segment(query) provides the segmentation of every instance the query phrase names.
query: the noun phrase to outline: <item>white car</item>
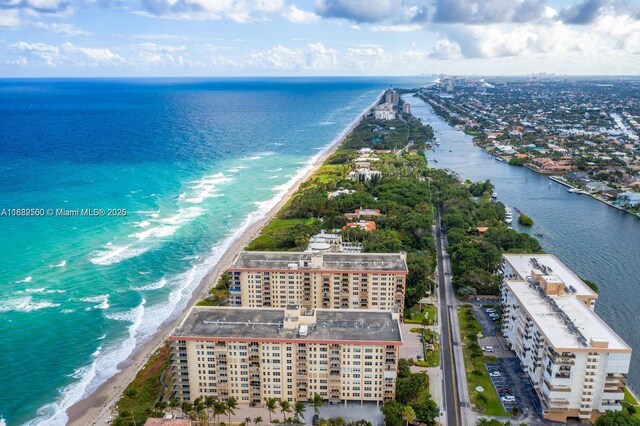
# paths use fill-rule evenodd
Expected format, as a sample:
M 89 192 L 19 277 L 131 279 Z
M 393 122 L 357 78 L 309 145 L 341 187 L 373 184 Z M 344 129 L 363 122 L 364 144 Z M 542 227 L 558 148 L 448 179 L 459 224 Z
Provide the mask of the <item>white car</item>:
M 496 311 L 494 309 L 490 308 L 486 308 L 485 311 L 485 312 L 490 313 L 495 313 Z
M 497 371 L 493 371 L 489 373 L 489 376 L 492 377 L 501 377 L 501 373 Z
M 515 397 L 511 395 L 507 395 L 500 398 L 502 402 L 514 402 L 516 401 Z
M 484 350 L 482 351 L 489 352 L 493 352 L 493 347 L 491 346 L 486 346 L 482 348 Z

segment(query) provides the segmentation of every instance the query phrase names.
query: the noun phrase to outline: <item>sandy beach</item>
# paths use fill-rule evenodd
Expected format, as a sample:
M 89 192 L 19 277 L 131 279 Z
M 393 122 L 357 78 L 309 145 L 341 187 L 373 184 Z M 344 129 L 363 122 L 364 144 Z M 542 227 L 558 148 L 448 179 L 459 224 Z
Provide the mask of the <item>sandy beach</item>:
M 137 348 L 132 355 L 118 366 L 121 371 L 101 385 L 95 392 L 71 406 L 67 411 L 69 419 L 68 424 L 81 426 L 92 425 L 107 425 L 107 419 L 113 416 L 114 408 L 124 390 L 155 351 L 162 346 L 169 334 L 190 308 L 199 300 L 205 297 L 211 287 L 215 285 L 221 275 L 231 264 L 238 253 L 252 241 L 298 189 L 301 183 L 307 180 L 341 144 L 344 140 L 359 123 L 369 110 L 379 102 L 382 92 L 371 105 L 363 111 L 339 137 L 319 155 L 317 155 L 314 162 L 308 171 L 303 175 L 298 177 L 278 203 L 274 205 L 264 217 L 249 225 L 243 234 L 232 243 L 217 263 L 203 279 L 193 294 L 184 311 L 174 320 L 163 324 L 155 335 L 142 346 Z

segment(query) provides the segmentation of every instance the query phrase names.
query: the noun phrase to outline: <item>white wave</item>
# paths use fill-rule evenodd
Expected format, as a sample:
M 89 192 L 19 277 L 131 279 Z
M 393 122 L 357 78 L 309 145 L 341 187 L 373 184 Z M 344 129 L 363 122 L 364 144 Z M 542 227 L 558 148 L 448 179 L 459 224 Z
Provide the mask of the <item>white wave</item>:
M 336 123 L 333 121 L 321 121 L 323 122 L 319 122 L 319 125 L 324 126 L 326 126 L 331 125 Z
M 91 297 L 87 297 L 79 299 L 80 301 L 88 303 L 92 303 L 97 304 L 93 306 L 85 308 L 85 311 L 96 309 L 105 310 L 110 307 L 109 300 L 109 294 L 100 295 Z
M 147 230 L 132 234 L 128 235 L 131 237 L 136 238 L 139 240 L 144 240 L 150 237 L 156 238 L 160 238 L 167 237 L 173 235 L 177 231 L 178 227 L 176 226 L 171 226 L 164 225 L 152 228 Z
M 21 280 L 16 281 L 16 283 L 28 283 L 32 281 L 32 276 L 27 276 L 27 277 Z
M 60 263 L 53 265 L 49 265 L 50 268 L 60 268 L 66 266 L 67 262 L 66 260 L 62 260 Z
M 285 144 L 283 143 L 273 142 L 275 143 L 270 144 L 276 146 L 281 146 Z
M 105 245 L 103 249 L 93 252 L 93 257 L 89 259 L 91 263 L 98 265 L 103 265 L 103 266 L 115 264 L 140 255 L 144 253 L 150 249 L 150 247 L 132 247 L 131 245 L 117 246 L 110 242 Z
M 246 160 L 258 160 L 264 157 L 260 156 L 256 155 L 257 156 L 245 157 Z
M 23 293 L 30 294 L 50 294 L 65 293 L 66 291 L 67 290 L 50 289 L 46 289 L 44 287 L 40 288 L 29 288 L 23 291 L 16 292 L 19 294 Z
M 279 177 L 278 175 L 271 175 L 273 176 L 269 176 L 268 179 L 275 179 Z
M 193 207 L 180 208 L 175 215 L 166 218 L 158 219 L 157 222 L 162 224 L 169 225 L 180 225 L 186 223 L 203 214 L 205 210 L 199 207 L 191 206 Z
M 72 313 L 76 311 L 73 309 L 62 309 L 60 312 L 64 314 Z
M 143 228 L 148 227 L 151 223 L 151 222 L 147 220 L 142 220 L 144 221 L 136 222 L 135 221 L 134 226 L 137 227 Z
M 106 334 L 104 334 L 97 339 L 98 340 L 104 340 L 106 338 Z
M 276 169 L 266 170 L 266 172 L 278 172 L 283 170 L 282 168 L 278 168 Z
M 160 279 L 160 280 L 150 284 L 144 286 L 133 288 L 133 290 L 138 291 L 147 291 L 160 289 L 166 286 L 167 282 L 165 278 L 164 277 Z
M 214 197 L 221 196 L 220 194 L 216 193 L 216 189 L 220 184 L 229 182 L 233 180 L 232 178 L 228 177 L 221 173 L 217 173 L 206 177 L 194 182 L 197 185 L 192 186 L 193 194 L 191 194 L 187 197 L 183 197 L 183 201 L 194 204 L 200 204 L 206 199 Z
M 0 312 L 30 312 L 42 309 L 56 307 L 61 305 L 58 303 L 54 303 L 50 301 L 33 301 L 32 296 L 27 296 L 11 299 L 7 299 L 0 301 Z
M 6 421 L 2 415 L 0 415 L 0 426 L 7 426 L 7 425 Z

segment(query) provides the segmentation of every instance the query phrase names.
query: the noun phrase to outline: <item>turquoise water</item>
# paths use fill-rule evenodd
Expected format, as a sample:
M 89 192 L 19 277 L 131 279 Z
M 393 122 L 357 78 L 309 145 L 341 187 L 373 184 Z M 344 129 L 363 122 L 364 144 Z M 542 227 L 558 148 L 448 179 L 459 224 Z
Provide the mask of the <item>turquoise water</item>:
M 280 79 L 186 80 L 151 79 L 145 80 L 0 80 L 0 209 L 43 208 L 45 217 L 0 216 L 0 366 L 3 380 L 0 395 L 0 413 L 8 424 L 65 424 L 64 409 L 86 396 L 117 372 L 117 365 L 153 334 L 162 322 L 176 317 L 184 308 L 195 287 L 228 246 L 247 225 L 261 217 L 285 193 L 293 178 L 308 169 L 311 159 L 337 137 L 390 82 L 382 79 Z M 49 216 L 46 209 L 83 209 L 126 209 L 126 216 L 69 217 Z

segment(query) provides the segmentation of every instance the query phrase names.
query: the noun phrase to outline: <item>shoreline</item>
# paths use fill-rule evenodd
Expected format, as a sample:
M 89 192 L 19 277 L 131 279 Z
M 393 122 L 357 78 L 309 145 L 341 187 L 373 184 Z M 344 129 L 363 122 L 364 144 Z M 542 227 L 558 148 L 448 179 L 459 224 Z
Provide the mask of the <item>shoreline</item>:
M 366 108 L 332 141 L 323 149 L 309 159 L 308 170 L 288 182 L 286 191 L 280 197 L 273 205 L 264 216 L 254 221 L 241 225 L 240 229 L 246 227 L 234 240 L 233 230 L 221 243 L 228 242 L 228 246 L 222 255 L 196 287 L 184 309 L 174 318 L 160 325 L 156 333 L 143 344 L 138 346 L 127 358 L 118 364 L 120 371 L 98 387 L 94 392 L 75 403 L 65 410 L 68 417 L 67 424 L 80 426 L 93 425 L 108 425 L 107 418 L 112 417 L 112 412 L 124 391 L 150 357 L 154 353 L 164 344 L 168 335 L 190 309 L 207 294 L 211 287 L 215 285 L 220 275 L 230 266 L 237 254 L 247 246 L 275 216 L 289 200 L 303 182 L 307 181 L 338 148 L 372 108 L 379 102 L 384 92 L 382 91 L 371 105 Z

